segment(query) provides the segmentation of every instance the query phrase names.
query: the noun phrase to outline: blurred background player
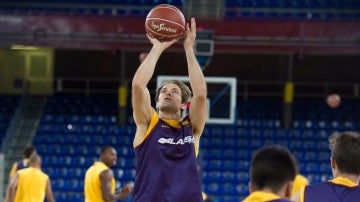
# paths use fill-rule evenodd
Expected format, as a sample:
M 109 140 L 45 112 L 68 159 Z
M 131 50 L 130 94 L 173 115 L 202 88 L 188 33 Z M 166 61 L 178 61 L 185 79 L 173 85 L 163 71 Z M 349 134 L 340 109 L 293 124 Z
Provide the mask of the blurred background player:
M 11 177 L 13 177 L 18 170 L 29 167 L 29 158 L 34 151 L 35 151 L 34 147 L 30 146 L 28 147 L 26 147 L 23 152 L 23 157 L 25 157 L 21 160 L 18 160 L 20 161 L 14 163 L 11 170 L 9 175 L 11 179 Z
M 126 185 L 120 190 L 116 192 L 115 189 L 115 184 L 116 185 L 113 171 L 110 169 L 116 164 L 117 156 L 117 152 L 113 147 L 109 146 L 104 146 L 101 150 L 100 156 L 100 160 L 94 163 L 86 172 L 84 186 L 85 198 L 85 202 L 104 202 L 115 201 L 119 199 L 125 199 L 131 194 L 132 190 L 132 185 L 128 184 Z
M 342 133 L 334 133 L 329 139 L 329 145 L 331 152 L 330 162 L 334 179 L 325 182 L 309 185 L 302 189 L 300 195 L 296 195 L 293 199 L 295 201 L 315 202 L 315 201 L 338 202 L 352 202 L 359 201 L 360 197 L 360 188 L 359 184 L 360 180 L 360 134 L 352 132 L 344 132 Z
M 294 157 L 294 162 L 295 160 L 297 170 L 297 174 L 295 178 L 293 186 L 292 193 L 291 195 L 294 196 L 292 195 L 298 194 L 299 191 L 304 187 L 309 184 L 309 182 L 307 178 L 300 173 L 299 168 L 300 167 L 299 164 L 298 160 Z
M 133 143 L 136 157 L 136 175 L 134 191 L 134 201 L 149 201 L 194 202 L 203 201 L 202 196 L 202 188 L 196 161 L 196 152 L 198 149 L 200 137 L 204 128 L 206 119 L 206 101 L 207 91 L 204 76 L 198 63 L 194 53 L 194 46 L 196 35 L 196 26 L 195 19 L 192 17 L 190 25 L 187 23 L 183 45 L 185 50 L 187 60 L 189 79 L 193 94 L 192 99 L 190 88 L 180 81 L 169 81 L 157 89 L 155 101 L 156 101 L 156 111 L 151 105 L 151 100 L 149 91 L 147 86 L 154 73 L 156 64 L 164 50 L 168 48 L 177 41 L 174 40 L 169 42 L 160 42 L 156 39 L 148 37 L 152 44 L 152 48 L 148 55 L 138 68 L 133 78 L 132 87 L 132 96 L 133 114 L 136 125 L 136 132 Z M 181 114 L 190 98 L 191 100 L 189 115 L 183 118 Z
M 32 152 L 31 156 L 29 158 L 29 167 L 20 170 L 16 172 L 12 179 L 10 180 L 9 185 L 7 190 L 7 194 L 5 198 L 5 202 L 43 202 L 46 196 L 47 202 L 54 202 L 54 199 L 49 176 L 43 172 L 42 173 L 41 166 L 41 158 L 36 152 Z
M 285 147 L 279 146 L 267 146 L 257 151 L 254 155 L 251 161 L 250 170 L 250 178 L 249 187 L 250 195 L 244 199 L 244 202 L 290 202 L 289 198 L 290 198 L 294 180 L 296 175 L 296 164 L 292 155 Z

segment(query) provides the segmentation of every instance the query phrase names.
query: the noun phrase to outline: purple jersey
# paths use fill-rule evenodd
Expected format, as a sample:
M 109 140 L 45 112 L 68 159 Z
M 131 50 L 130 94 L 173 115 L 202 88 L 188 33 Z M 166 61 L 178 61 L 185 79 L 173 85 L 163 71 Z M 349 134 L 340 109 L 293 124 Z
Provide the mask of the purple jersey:
M 29 167 L 29 163 L 28 165 L 27 161 L 23 160 L 21 160 L 17 162 L 17 171 L 22 169 L 27 168 Z
M 359 201 L 360 199 L 360 186 L 351 187 L 339 184 L 337 184 L 333 183 L 329 181 L 327 182 L 319 183 L 310 185 L 305 187 L 304 196 L 304 202 L 352 202 Z
M 160 119 L 156 123 L 144 142 L 135 148 L 136 162 L 136 173 L 134 191 L 134 202 L 199 202 L 203 201 L 202 196 L 201 182 L 199 176 L 197 168 L 193 134 L 191 125 L 188 116 L 181 121 L 179 128 L 172 127 L 166 122 Z

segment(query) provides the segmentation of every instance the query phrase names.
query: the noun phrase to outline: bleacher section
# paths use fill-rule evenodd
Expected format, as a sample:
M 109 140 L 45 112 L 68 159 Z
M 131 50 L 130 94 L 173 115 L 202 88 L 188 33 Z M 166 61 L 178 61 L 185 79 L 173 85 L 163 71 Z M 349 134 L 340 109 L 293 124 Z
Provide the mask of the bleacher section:
M 20 98 L 19 96 L 0 95 L 0 151 L 1 151 L 3 139 L 5 138 L 6 134 L 6 132 L 10 124 L 11 119 L 18 105 Z
M 352 20 L 359 19 L 360 15 L 359 9 L 360 7 L 360 2 L 356 0 L 225 0 L 225 15 L 228 19 L 241 18 L 254 18 L 261 19 L 265 18 L 276 19 L 285 19 L 308 20 Z
M 83 201 L 83 182 L 86 170 L 95 161 L 99 159 L 100 150 L 103 145 L 113 145 L 117 150 L 119 158 L 116 166 L 114 170 L 118 188 L 124 184 L 134 180 L 135 173 L 134 154 L 132 148 L 132 140 L 135 128 L 131 126 L 118 126 L 116 122 L 117 106 L 117 96 L 105 97 L 65 96 L 54 96 L 49 99 L 40 125 L 34 140 L 34 145 L 43 159 L 43 165 L 44 171 L 50 175 L 52 181 L 52 185 L 57 201 Z
M 204 191 L 215 198 L 217 202 L 228 202 L 239 201 L 248 194 L 248 185 L 249 177 L 248 173 L 250 160 L 253 152 L 265 145 L 279 144 L 288 147 L 300 162 L 300 172 L 309 178 L 312 183 L 331 179 L 331 170 L 329 162 L 328 137 L 332 132 L 339 130 L 360 130 L 359 114 L 360 108 L 356 102 L 344 101 L 339 109 L 333 109 L 326 107 L 322 100 L 300 101 L 294 104 L 296 119 L 291 130 L 284 130 L 280 128 L 280 122 L 281 102 L 259 99 L 255 100 L 241 101 L 237 104 L 241 110 L 237 123 L 233 125 L 206 125 L 200 144 L 200 160 Z M 86 169 L 99 157 L 100 148 L 105 145 L 113 145 L 118 150 L 118 163 L 114 169 L 118 187 L 130 181 L 134 181 L 135 171 L 134 154 L 132 143 L 135 128 L 133 124 L 119 126 L 116 121 L 117 111 L 117 103 L 116 96 L 105 97 L 101 96 L 50 96 L 41 123 L 34 141 L 34 145 L 43 158 L 43 170 L 50 175 L 57 201 L 83 201 L 83 182 Z M 296 114 L 304 115 L 298 118 Z

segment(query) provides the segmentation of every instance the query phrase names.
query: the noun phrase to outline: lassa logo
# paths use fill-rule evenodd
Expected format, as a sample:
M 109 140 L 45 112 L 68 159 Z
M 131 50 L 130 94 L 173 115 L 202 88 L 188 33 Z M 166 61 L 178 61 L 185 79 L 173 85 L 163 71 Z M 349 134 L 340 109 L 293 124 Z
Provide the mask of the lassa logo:
M 191 136 L 186 136 L 184 139 L 174 140 L 174 138 L 161 138 L 157 141 L 162 144 L 170 144 L 177 145 L 179 144 L 183 145 L 187 143 L 194 143 L 194 138 Z

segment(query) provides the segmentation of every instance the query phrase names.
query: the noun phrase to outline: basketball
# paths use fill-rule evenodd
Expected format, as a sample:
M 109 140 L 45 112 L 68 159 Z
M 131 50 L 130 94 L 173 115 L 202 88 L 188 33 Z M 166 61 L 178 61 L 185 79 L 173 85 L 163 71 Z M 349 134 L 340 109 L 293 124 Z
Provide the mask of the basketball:
M 165 41 L 170 41 L 174 39 L 178 39 L 182 37 L 184 33 L 186 24 L 184 15 L 178 8 L 169 4 L 161 4 L 151 9 L 146 18 L 145 25 L 146 32 L 149 36 L 157 39 L 162 42 Z
M 341 102 L 341 99 L 339 95 L 337 94 L 331 94 L 329 95 L 328 95 L 327 99 L 327 103 L 330 107 L 335 108 L 339 106 Z

